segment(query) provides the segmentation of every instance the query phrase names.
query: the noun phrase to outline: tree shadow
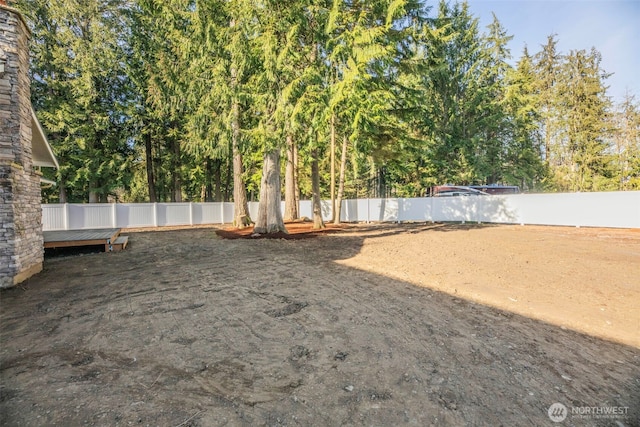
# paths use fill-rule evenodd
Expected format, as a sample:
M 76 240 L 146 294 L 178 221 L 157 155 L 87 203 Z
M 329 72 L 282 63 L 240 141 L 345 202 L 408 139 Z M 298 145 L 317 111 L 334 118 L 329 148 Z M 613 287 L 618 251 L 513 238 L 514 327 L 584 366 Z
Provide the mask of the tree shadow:
M 74 424 L 106 421 L 177 425 L 192 416 L 195 425 L 221 424 L 276 425 L 290 419 L 301 425 L 397 425 L 407 423 L 429 425 L 543 425 L 550 422 L 547 412 L 552 403 L 563 403 L 567 408 L 598 407 L 628 408 L 622 425 L 637 425 L 640 406 L 640 350 L 399 280 L 335 262 L 361 254 L 366 240 L 401 234 L 469 231 L 494 226 L 482 224 L 381 224 L 350 227 L 334 234 L 299 240 L 229 240 L 217 238 L 212 229 L 132 233 L 127 251 L 100 256 L 59 259 L 19 287 L 0 291 L 2 329 L 0 421 L 4 424 Z M 581 419 L 569 414 L 567 423 L 606 424 L 612 419 Z

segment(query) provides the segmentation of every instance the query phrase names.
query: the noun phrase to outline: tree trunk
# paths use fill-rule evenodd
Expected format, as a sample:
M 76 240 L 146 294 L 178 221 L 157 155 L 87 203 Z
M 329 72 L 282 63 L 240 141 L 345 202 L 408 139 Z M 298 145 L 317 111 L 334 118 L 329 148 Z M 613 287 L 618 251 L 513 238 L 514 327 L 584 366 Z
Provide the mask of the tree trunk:
M 214 185 L 212 190 L 209 195 L 209 201 L 221 202 L 223 201 L 222 190 L 222 161 L 219 159 L 215 159 L 214 163 L 209 159 L 207 165 L 208 169 L 208 174 L 210 177 L 213 176 Z
M 149 199 L 151 203 L 157 202 L 157 198 L 155 186 L 155 178 L 153 165 L 152 148 L 152 136 L 150 131 L 144 135 L 145 143 L 145 154 L 146 164 L 147 180 Z
M 330 194 L 332 211 L 331 215 L 331 222 L 335 222 L 336 214 L 335 184 L 336 175 L 335 166 L 336 135 L 335 122 L 335 113 L 332 113 L 330 121 L 330 188 Z
M 172 189 L 171 202 L 182 202 L 182 184 L 180 170 L 180 154 L 180 143 L 176 140 L 172 141 L 173 148 L 172 169 L 171 173 L 172 177 Z
M 164 163 L 163 154 L 169 150 L 168 141 L 162 137 L 162 140 L 157 142 L 155 154 L 152 163 L 156 197 L 156 202 L 164 202 L 170 199 L 170 183 L 167 183 L 166 174 L 164 171 L 163 164 Z M 170 152 L 168 156 L 170 162 Z
M 223 193 L 223 201 L 227 202 L 231 200 L 230 196 L 230 192 L 232 187 L 233 167 L 233 153 L 232 144 L 230 140 L 228 154 L 225 161 L 226 169 L 224 190 Z
M 65 202 L 66 204 L 68 199 L 67 195 L 66 186 L 63 181 L 60 177 L 61 184 L 60 182 L 59 189 L 59 203 L 64 204 Z
M 319 166 L 317 149 L 315 147 L 311 152 L 312 197 L 313 221 L 313 229 L 320 229 L 325 228 L 322 216 L 322 211 L 320 193 L 320 187 Z
M 91 188 L 92 187 L 89 192 L 89 203 L 99 203 L 99 196 L 97 192 L 96 192 L 93 184 L 91 184 Z
M 238 228 L 243 228 L 252 224 L 249 212 L 246 191 L 243 179 L 243 161 L 242 154 L 239 148 L 240 140 L 240 107 L 238 103 L 234 101 L 232 108 L 232 141 L 233 163 L 234 191 L 233 195 L 234 199 L 234 218 L 233 225 Z
M 285 174 L 285 206 L 284 221 L 296 220 L 299 216 L 299 209 L 296 191 L 297 187 L 297 171 L 295 159 L 295 155 L 296 147 L 292 135 L 287 135 L 287 160 Z
M 236 228 L 243 228 L 252 224 L 249 212 L 245 185 L 243 178 L 243 161 L 242 154 L 240 150 L 240 105 L 237 96 L 237 91 L 239 83 L 238 70 L 238 57 L 233 52 L 231 57 L 230 78 L 230 83 L 234 97 L 232 103 L 232 120 L 231 124 L 232 130 L 232 136 L 231 140 L 233 159 L 233 174 L 234 188 L 233 192 L 234 204 L 234 218 L 233 223 Z M 233 29 L 236 25 L 235 19 L 231 19 L 230 26 Z
M 299 176 L 299 158 L 297 144 L 293 144 L 293 159 L 294 173 L 294 177 L 295 189 L 294 187 L 295 202 L 299 217 L 300 207 L 300 199 Z
M 387 196 L 387 192 L 386 179 L 385 169 L 383 167 L 379 167 L 376 172 L 377 174 L 377 197 L 384 198 L 388 197 Z
M 346 135 L 343 136 L 340 167 L 339 176 L 338 189 L 336 203 L 336 215 L 334 219 L 334 224 L 339 224 L 341 221 L 341 205 L 344 191 L 346 164 L 347 155 L 348 139 Z
M 258 211 L 254 232 L 258 234 L 267 234 L 281 232 L 287 233 L 284 223 L 281 209 L 280 168 L 280 153 L 279 149 L 275 149 L 265 153 L 263 159 L 263 171 L 261 181 L 260 197 Z
M 207 198 L 208 197 L 207 192 L 207 187 L 206 183 L 204 183 L 201 185 L 200 192 L 200 201 L 202 202 L 206 202 L 208 201 Z
M 204 179 L 201 188 L 201 196 L 200 198 L 201 202 L 212 202 L 212 186 L 211 181 L 212 183 L 211 170 L 210 159 L 206 158 L 203 163 Z

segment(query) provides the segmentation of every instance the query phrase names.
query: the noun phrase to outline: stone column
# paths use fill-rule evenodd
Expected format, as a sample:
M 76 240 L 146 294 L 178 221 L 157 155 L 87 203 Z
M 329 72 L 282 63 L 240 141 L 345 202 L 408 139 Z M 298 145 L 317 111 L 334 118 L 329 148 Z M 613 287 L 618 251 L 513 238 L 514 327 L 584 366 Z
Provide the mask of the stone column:
M 33 168 L 32 155 L 32 142 L 30 84 L 28 72 L 29 62 L 29 50 L 28 45 L 30 34 L 23 17 L 17 10 L 7 6 L 0 0 L 0 253 L 0 288 L 13 286 L 42 270 L 44 254 L 43 246 L 40 173 Z

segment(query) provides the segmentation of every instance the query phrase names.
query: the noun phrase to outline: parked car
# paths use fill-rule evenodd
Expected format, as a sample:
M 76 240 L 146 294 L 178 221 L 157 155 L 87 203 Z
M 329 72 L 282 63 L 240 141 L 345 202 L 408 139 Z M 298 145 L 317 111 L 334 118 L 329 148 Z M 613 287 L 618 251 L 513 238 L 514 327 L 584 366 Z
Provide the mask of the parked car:
M 444 197 L 467 196 L 485 196 L 490 194 L 483 191 L 466 186 L 443 185 L 431 187 L 427 193 L 427 197 Z
M 491 195 L 517 194 L 519 194 L 520 190 L 519 186 L 502 185 L 494 184 L 490 184 L 486 185 L 473 185 L 468 188 L 479 190 Z

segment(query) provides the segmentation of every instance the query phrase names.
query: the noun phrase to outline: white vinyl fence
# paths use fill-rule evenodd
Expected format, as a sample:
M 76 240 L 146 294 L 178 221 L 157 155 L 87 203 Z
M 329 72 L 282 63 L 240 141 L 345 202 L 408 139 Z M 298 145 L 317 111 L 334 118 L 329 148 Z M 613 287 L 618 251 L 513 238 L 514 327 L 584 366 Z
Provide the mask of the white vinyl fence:
M 346 222 L 403 222 L 407 221 L 470 222 L 628 228 L 640 228 L 640 191 L 627 192 L 528 194 L 498 196 L 362 199 L 343 201 L 341 219 Z M 233 219 L 233 203 L 157 203 L 77 204 L 43 204 L 43 227 L 44 231 L 59 230 L 105 228 L 158 227 L 166 226 L 216 224 L 230 223 Z M 300 216 L 312 217 L 311 201 L 300 201 Z M 328 220 L 331 215 L 330 201 L 322 201 L 323 217 Z M 249 206 L 251 217 L 257 216 L 257 202 L 251 202 Z

